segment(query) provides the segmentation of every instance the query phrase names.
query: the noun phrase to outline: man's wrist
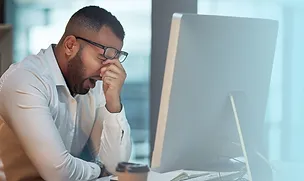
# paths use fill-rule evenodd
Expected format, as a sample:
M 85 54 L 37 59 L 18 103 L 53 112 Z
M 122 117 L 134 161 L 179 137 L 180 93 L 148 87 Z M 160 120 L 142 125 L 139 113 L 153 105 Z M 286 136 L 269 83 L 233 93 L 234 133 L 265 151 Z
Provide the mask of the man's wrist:
M 120 96 L 116 96 L 106 101 L 106 106 L 107 110 L 111 113 L 117 113 L 121 112 L 122 108 L 122 106 Z
M 101 171 L 100 170 L 100 174 L 98 178 L 106 177 L 111 175 L 106 169 L 104 165 L 104 164 L 97 160 L 94 162 L 99 166 Z
M 106 109 L 111 113 L 117 113 L 121 112 L 122 108 L 122 104 L 120 103 L 116 104 L 106 104 Z

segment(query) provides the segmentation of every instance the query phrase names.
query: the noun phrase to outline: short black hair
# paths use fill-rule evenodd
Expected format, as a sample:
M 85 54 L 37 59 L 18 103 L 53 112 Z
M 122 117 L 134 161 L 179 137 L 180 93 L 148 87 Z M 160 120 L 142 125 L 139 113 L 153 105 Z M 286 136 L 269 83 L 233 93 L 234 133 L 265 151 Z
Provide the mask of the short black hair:
M 67 26 L 66 33 L 78 31 L 74 29 L 84 28 L 84 29 L 93 31 L 98 32 L 104 26 L 105 26 L 109 27 L 118 38 L 122 41 L 124 40 L 125 34 L 123 27 L 117 18 L 108 11 L 98 6 L 87 6 L 80 9 L 72 15 Z M 80 31 L 82 30 L 77 30 Z

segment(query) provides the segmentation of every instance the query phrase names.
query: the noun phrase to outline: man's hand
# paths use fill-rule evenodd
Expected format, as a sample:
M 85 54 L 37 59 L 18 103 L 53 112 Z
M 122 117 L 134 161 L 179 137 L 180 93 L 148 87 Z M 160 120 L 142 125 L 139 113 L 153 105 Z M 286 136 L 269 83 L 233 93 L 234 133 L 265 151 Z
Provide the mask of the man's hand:
M 123 85 L 126 78 L 126 73 L 123 67 L 119 61 L 120 60 L 114 59 L 112 60 L 106 60 L 104 63 L 103 61 L 104 67 L 101 68 L 101 71 L 100 76 L 102 77 L 103 85 L 103 90 L 105 94 L 106 102 L 106 107 L 110 113 L 117 113 L 121 111 L 122 107 L 120 97 L 121 90 Z

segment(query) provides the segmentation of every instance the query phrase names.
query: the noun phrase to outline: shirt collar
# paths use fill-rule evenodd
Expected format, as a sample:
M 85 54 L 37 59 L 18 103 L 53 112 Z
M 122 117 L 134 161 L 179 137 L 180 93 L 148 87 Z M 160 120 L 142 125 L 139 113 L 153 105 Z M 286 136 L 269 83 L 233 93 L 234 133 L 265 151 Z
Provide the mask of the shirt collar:
M 63 86 L 67 87 L 67 85 L 64 78 L 62 73 L 59 67 L 57 60 L 55 56 L 54 51 L 55 44 L 52 44 L 46 49 L 45 54 L 46 58 L 48 62 L 50 70 L 51 70 L 52 75 L 55 82 L 56 86 Z

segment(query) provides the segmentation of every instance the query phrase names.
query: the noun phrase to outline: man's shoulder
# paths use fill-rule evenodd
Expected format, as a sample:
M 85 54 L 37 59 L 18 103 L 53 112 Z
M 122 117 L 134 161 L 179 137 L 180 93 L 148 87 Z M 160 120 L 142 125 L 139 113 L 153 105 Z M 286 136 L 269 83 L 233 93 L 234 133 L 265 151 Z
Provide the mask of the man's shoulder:
M 19 62 L 12 64 L 4 73 L 1 77 L 0 80 L 0 92 L 4 89 L 8 91 L 10 90 L 12 91 L 18 89 L 23 89 L 23 88 L 31 86 L 37 88 L 42 88 L 46 90 L 52 83 L 52 79 L 48 72 L 41 64 L 40 61 L 42 61 L 40 57 L 35 55 L 32 55 L 27 57 L 23 60 Z
M 32 72 L 35 74 L 40 75 L 47 73 L 50 68 L 48 67 L 47 62 L 44 57 L 39 54 L 35 55 L 30 55 L 25 58 L 21 61 L 17 63 L 19 68 L 22 68 Z
M 11 65 L 4 73 L 1 77 L 0 80 L 7 79 L 13 79 L 15 75 L 20 77 L 13 81 L 19 82 L 20 81 L 24 81 L 23 77 L 26 76 L 26 78 L 40 79 L 42 81 L 50 81 L 50 79 L 52 79 L 49 66 L 48 68 L 47 62 L 44 57 L 39 54 L 35 55 L 30 55 L 25 58 L 22 60 Z M 27 76 L 23 74 L 26 74 L 29 73 Z
M 45 86 L 47 83 L 45 76 L 41 73 L 36 71 L 31 68 L 20 66 L 22 65 L 18 63 L 10 66 L 10 68 L 1 76 L 0 81 L 0 89 L 2 89 L 7 88 L 8 90 L 21 88 L 25 86 L 32 86 L 34 87 Z

